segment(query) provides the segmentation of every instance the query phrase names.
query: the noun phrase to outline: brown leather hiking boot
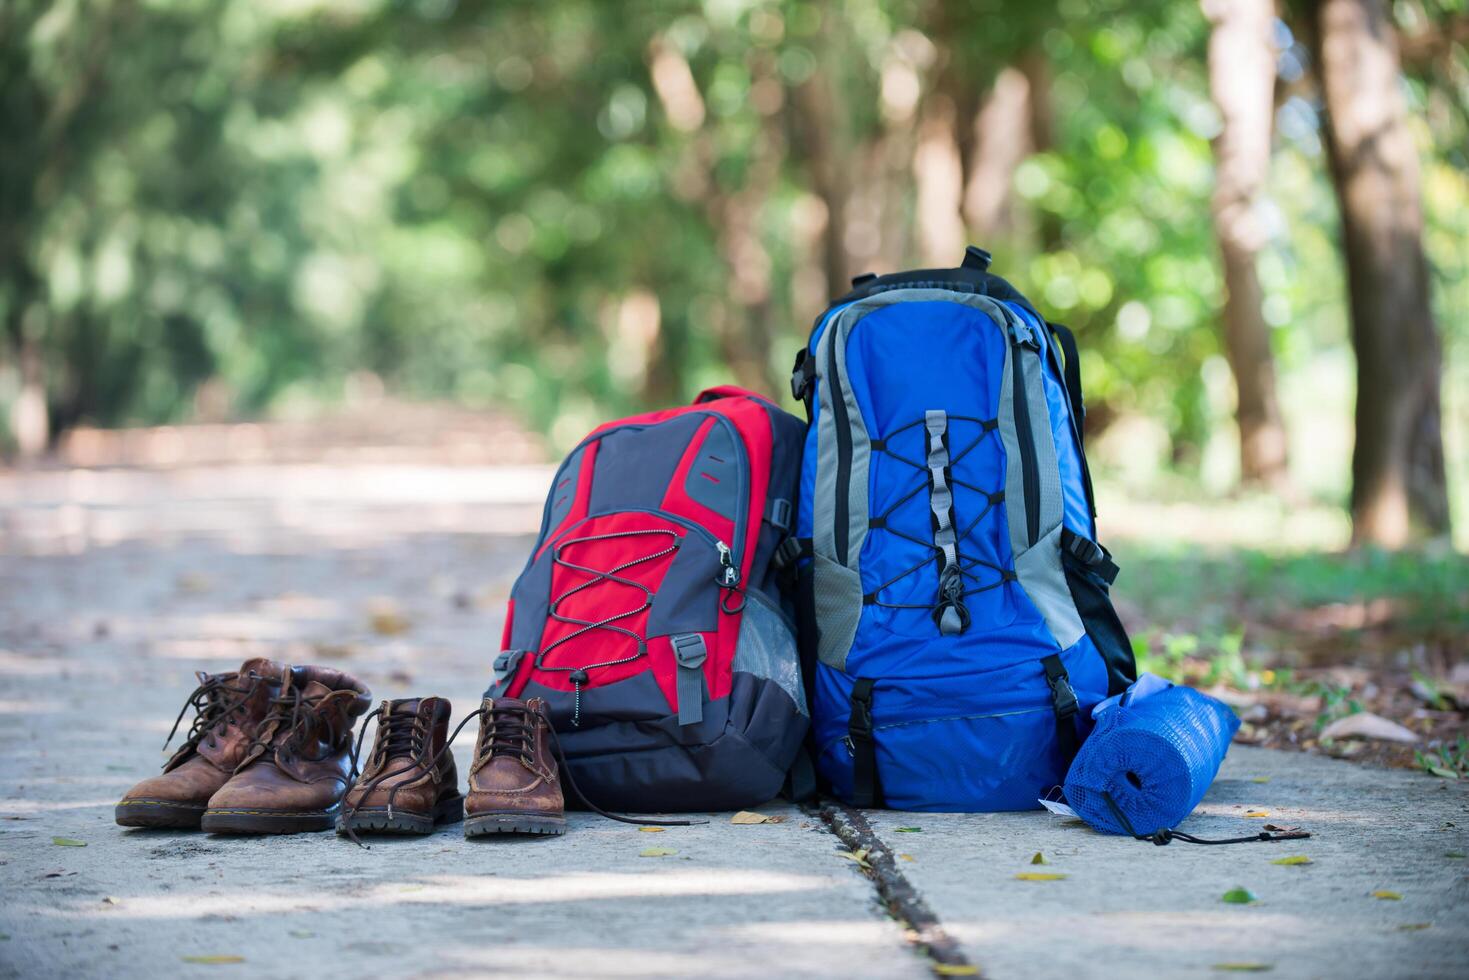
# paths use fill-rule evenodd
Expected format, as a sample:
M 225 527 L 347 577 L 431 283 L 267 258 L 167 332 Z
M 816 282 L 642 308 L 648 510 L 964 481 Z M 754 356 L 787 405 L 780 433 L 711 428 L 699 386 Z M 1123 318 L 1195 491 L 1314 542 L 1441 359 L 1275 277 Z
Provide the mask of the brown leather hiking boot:
M 116 823 L 126 827 L 198 828 L 210 798 L 230 779 L 265 717 L 272 699 L 278 693 L 285 666 L 260 657 L 246 661 L 237 672 L 212 674 L 197 672 L 199 683 L 177 718 L 167 740 L 172 738 L 190 705 L 197 711 L 185 742 L 167 762 L 161 775 L 144 780 L 129 790 L 115 808 Z
M 535 697 L 527 701 L 485 698 L 480 709 L 480 728 L 469 778 L 469 793 L 465 806 L 464 835 L 470 837 L 509 833 L 543 835 L 565 834 L 564 800 L 556 760 L 551 742 L 554 737 L 543 700 Z
M 321 667 L 293 667 L 285 674 L 279 694 L 270 702 L 270 709 L 231 779 L 211 797 L 201 822 L 202 830 L 219 833 L 290 833 L 331 830 L 349 782 L 349 756 L 355 719 L 367 712 L 371 696 L 366 686 L 345 673 Z
M 366 734 L 366 722 L 376 715 L 378 722 L 372 752 L 356 784 L 347 792 L 342 813 L 336 823 L 338 833 L 350 836 L 365 832 L 408 834 L 430 834 L 436 825 L 463 820 L 463 799 L 457 787 L 457 772 L 453 753 L 447 749 L 451 706 L 444 698 L 430 698 L 386 701 L 363 721 L 362 735 Z

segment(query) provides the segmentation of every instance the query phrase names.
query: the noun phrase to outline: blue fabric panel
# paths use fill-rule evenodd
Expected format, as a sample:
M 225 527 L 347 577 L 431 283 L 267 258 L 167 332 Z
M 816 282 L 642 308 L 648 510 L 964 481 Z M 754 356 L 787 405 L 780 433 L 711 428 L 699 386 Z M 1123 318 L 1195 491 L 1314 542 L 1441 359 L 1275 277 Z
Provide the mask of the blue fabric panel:
M 656 424 L 629 426 L 612 430 L 600 438 L 589 502 L 589 514 L 599 514 L 628 509 L 655 507 L 660 503 L 687 448 L 705 419 L 699 415 L 690 414 L 672 418 Z
M 1069 402 L 1063 380 L 1056 373 L 1053 357 L 1060 353 L 1049 350 L 1054 341 L 1044 323 L 1015 302 L 1005 304 L 1032 327 L 1047 349 L 1042 351 L 1043 382 L 1063 491 L 1063 523 L 1074 531 L 1094 541 L 1097 537 L 1086 496 L 1081 456 L 1071 426 Z
M 897 809 L 936 811 L 978 811 L 1036 809 L 1039 797 L 1065 780 L 1066 763 L 1055 743 L 1055 724 L 1050 692 L 1038 661 L 998 670 L 978 671 L 962 676 L 879 680 L 872 695 L 879 775 L 887 805 Z M 845 742 L 852 678 L 821 664 L 816 673 L 814 720 L 819 766 L 840 797 L 850 793 L 853 763 Z M 1106 696 L 1106 672 L 1089 638 L 1084 637 L 1061 655 L 1085 715 Z
M 914 302 L 885 307 L 866 316 L 851 333 L 847 348 L 848 380 L 871 433 L 880 438 L 922 418 L 927 409 L 944 408 L 950 415 L 955 521 L 963 532 L 990 506 L 987 499 L 959 482 L 990 492 L 1004 489 L 1005 458 L 998 432 L 983 434 L 980 425 L 956 417 L 996 418 L 1007 338 L 984 311 L 949 302 Z M 1054 652 L 1054 643 L 1038 611 L 1015 582 L 966 597 L 972 626 L 962 634 L 942 636 L 932 622 L 930 609 L 867 608 L 847 667 L 858 676 L 950 676 L 1034 660 Z M 932 560 L 920 570 L 901 575 L 919 561 L 935 558 L 933 549 L 881 528 L 868 534 L 860 559 L 864 592 L 892 582 L 877 595 L 886 604 L 932 606 L 938 592 L 937 566 Z M 932 540 L 925 472 L 882 453 L 873 453 L 870 474 L 870 504 L 873 515 L 889 512 L 889 527 L 919 541 Z M 1014 568 L 1004 504 L 994 506 L 960 542 L 961 555 L 1003 569 Z M 924 460 L 922 426 L 915 425 L 893 436 L 893 452 L 916 462 Z M 996 583 L 1000 575 L 994 568 L 978 565 L 966 580 L 967 591 Z
M 1056 652 L 1054 638 L 1019 583 L 1000 583 L 1001 570 L 1013 569 L 1005 503 L 991 505 L 989 495 L 1004 490 L 1007 461 L 1000 436 L 980 423 L 997 418 L 1008 340 L 1005 330 L 983 311 L 957 303 L 922 300 L 874 310 L 854 327 L 846 345 L 846 377 L 868 432 L 891 450 L 871 454 L 868 490 L 870 514 L 885 521 L 866 535 L 859 558 L 863 589 L 880 601 L 865 606 L 845 672 L 818 664 L 811 693 L 818 765 L 839 796 L 851 793 L 852 757 L 845 743 L 854 677 L 875 678 L 873 704 L 879 773 L 886 802 L 895 808 L 947 811 L 1034 809 L 1040 796 L 1064 780 L 1066 762 L 1056 744 L 1052 696 L 1039 660 Z M 955 514 L 971 624 L 962 634 L 943 636 L 930 618 L 939 583 L 928 495 L 924 414 L 937 408 L 948 413 Z M 1076 531 L 1094 537 L 1064 385 L 1047 359 L 1043 382 L 1063 488 L 1063 520 Z M 1060 654 L 1086 718 L 1107 693 L 1106 665 L 1088 636 Z M 816 430 L 808 430 L 797 525 L 803 538 L 813 533 Z M 1052 341 L 1035 318 L 1017 309 L 1046 345 Z M 813 333 L 812 348 L 832 322 L 830 313 Z

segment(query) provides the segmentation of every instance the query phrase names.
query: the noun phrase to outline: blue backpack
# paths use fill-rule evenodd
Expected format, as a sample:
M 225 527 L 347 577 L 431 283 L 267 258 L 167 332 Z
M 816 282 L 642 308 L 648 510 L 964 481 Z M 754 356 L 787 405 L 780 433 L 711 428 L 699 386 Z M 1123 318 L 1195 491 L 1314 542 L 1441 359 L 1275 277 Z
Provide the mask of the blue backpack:
M 990 255 L 971 246 L 960 268 L 862 277 L 816 321 L 809 344 L 798 356 L 791 386 L 811 420 L 804 449 L 796 541 L 785 557 L 796 572 L 817 771 L 831 792 L 852 804 L 936 812 L 1036 809 L 1040 797 L 1062 783 L 1093 705 L 1132 683 L 1136 672 L 1131 646 L 1107 596 L 1118 569 L 1096 539 L 1092 493 L 1081 437 L 1083 413 L 1076 345 L 1066 328 L 1048 324 L 1012 286 L 988 272 Z

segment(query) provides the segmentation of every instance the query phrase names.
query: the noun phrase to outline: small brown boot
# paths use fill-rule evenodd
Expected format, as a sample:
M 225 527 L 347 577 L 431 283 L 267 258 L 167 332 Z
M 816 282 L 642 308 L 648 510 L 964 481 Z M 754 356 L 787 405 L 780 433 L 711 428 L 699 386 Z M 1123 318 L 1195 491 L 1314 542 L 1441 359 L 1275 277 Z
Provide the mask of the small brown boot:
M 210 800 L 201 822 L 202 830 L 218 833 L 292 833 L 331 830 L 349 784 L 349 757 L 355 720 L 366 712 L 370 704 L 370 693 L 365 685 L 345 673 L 321 667 L 293 667 L 285 674 L 279 695 L 271 701 L 270 710 L 233 776 Z
M 536 697 L 526 701 L 486 698 L 481 707 L 480 729 L 469 779 L 469 793 L 465 806 L 464 835 L 470 837 L 504 834 L 560 835 L 565 833 L 564 801 L 556 760 L 550 740 L 554 739 L 544 701 Z
M 198 828 L 210 798 L 228 781 L 243 758 L 280 687 L 285 666 L 262 658 L 247 660 L 238 671 L 215 674 L 197 673 L 199 684 L 180 713 L 169 736 L 170 741 L 191 704 L 197 712 L 185 742 L 165 764 L 163 774 L 144 780 L 129 790 L 115 808 L 115 822 L 125 827 Z
M 362 723 L 365 736 L 366 722 L 376 715 L 378 721 L 373 749 L 361 776 L 347 794 L 342 815 L 337 818 L 337 832 L 355 838 L 357 833 L 429 834 L 438 825 L 463 820 L 463 798 L 458 790 L 455 759 L 447 747 L 451 706 L 444 698 L 430 698 L 386 701 Z

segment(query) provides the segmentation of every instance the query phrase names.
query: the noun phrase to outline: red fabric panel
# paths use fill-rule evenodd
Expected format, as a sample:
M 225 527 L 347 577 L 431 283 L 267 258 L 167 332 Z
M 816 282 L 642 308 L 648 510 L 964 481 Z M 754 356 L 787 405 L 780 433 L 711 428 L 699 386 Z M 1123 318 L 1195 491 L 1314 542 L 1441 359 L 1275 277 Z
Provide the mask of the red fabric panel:
M 558 645 L 542 658 L 548 667 L 590 668 L 588 687 L 603 687 L 650 669 L 672 707 L 676 700 L 676 669 L 669 644 L 648 643 L 648 657 L 604 667 L 590 666 L 632 656 L 637 650 L 636 640 L 610 629 L 599 627 Z M 563 561 L 607 572 L 628 561 L 670 549 L 674 538 L 668 534 L 653 534 L 585 541 L 579 539 L 619 532 L 658 530 L 684 536 L 689 530 L 650 513 L 626 512 L 594 517 L 575 529 L 558 546 Z M 563 616 L 596 623 L 644 605 L 649 597 L 640 589 L 558 564 L 553 570 L 551 580 L 552 610 Z M 617 575 L 645 585 L 655 595 L 674 557 L 671 553 L 629 567 Z M 539 646 L 543 652 L 563 638 L 571 636 L 583 627 L 548 618 Z M 534 680 L 554 689 L 573 690 L 567 670 L 533 670 Z M 615 620 L 613 624 L 646 638 L 648 610 Z M 560 604 L 555 601 L 558 596 L 568 596 Z M 582 584 L 587 587 L 568 595 Z
M 738 543 L 742 581 L 748 581 L 766 507 L 773 439 L 769 418 L 759 395 L 733 386 L 719 386 L 704 393 L 719 396 L 702 404 L 647 413 L 598 426 L 592 436 L 628 424 L 655 424 L 693 411 L 719 414 L 733 424 L 746 450 L 748 493 L 745 541 Z M 575 499 L 568 517 L 549 531 L 537 551 L 537 558 L 559 538 L 578 538 L 629 530 L 667 529 L 681 536 L 691 533 L 687 528 L 649 513 L 625 512 L 586 519 L 599 441 L 593 440 L 586 447 Z M 706 528 L 718 539 L 734 545 L 735 522 L 706 508 L 688 496 L 683 487 L 708 431 L 720 422 L 708 418 L 688 447 L 661 502 L 649 501 L 648 507 L 662 509 Z M 600 687 L 651 670 L 671 709 L 676 710 L 676 665 L 668 637 L 647 640 L 648 656 L 628 663 L 590 669 L 588 687 Z M 594 629 L 557 647 L 544 659 L 550 667 L 583 667 L 631 656 L 638 646 L 633 639 L 608 629 Z M 572 595 L 556 607 L 565 616 L 594 622 L 644 604 L 645 594 L 637 588 L 601 580 Z M 572 544 L 563 551 L 564 560 L 606 571 L 626 561 L 666 549 L 669 539 L 665 536 L 646 535 Z M 732 665 L 740 624 L 740 615 L 720 612 L 718 632 L 704 635 L 710 651 L 704 669 L 711 699 L 728 696 L 732 685 Z M 548 688 L 572 690 L 567 671 L 535 670 L 533 658 L 525 658 L 510 689 L 517 696 L 531 677 Z M 618 573 L 656 592 L 674 557 L 669 554 Z M 552 572 L 551 599 L 597 577 L 558 565 Z M 540 643 L 541 651 L 581 628 L 548 618 Z M 615 624 L 645 637 L 648 610 L 617 620 Z M 725 596 L 730 605 L 737 606 L 741 597 Z M 510 620 L 508 616 L 504 643 L 509 643 Z

